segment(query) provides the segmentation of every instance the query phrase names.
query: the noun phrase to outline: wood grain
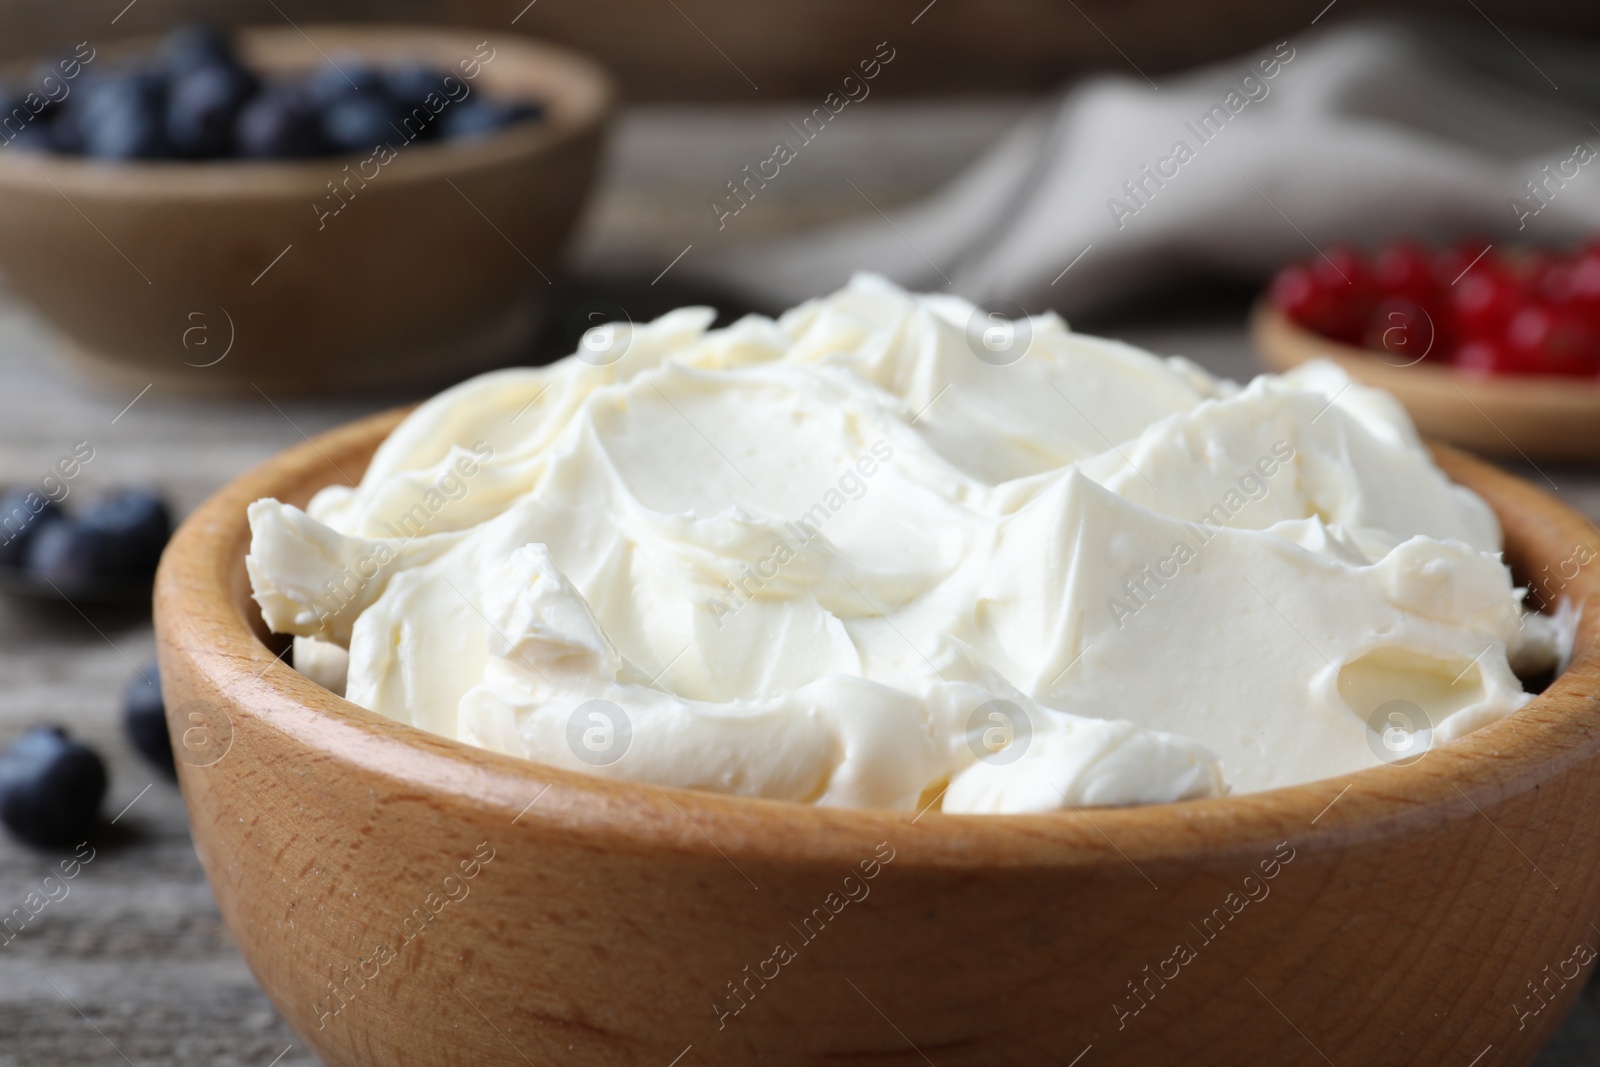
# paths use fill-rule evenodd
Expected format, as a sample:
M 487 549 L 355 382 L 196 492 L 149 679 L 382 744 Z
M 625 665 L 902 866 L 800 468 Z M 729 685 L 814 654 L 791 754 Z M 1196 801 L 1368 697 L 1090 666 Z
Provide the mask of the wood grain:
M 175 745 L 190 720 L 211 731 L 179 769 L 199 852 L 229 927 L 275 1005 L 329 1065 L 472 1062 L 667 1063 L 692 1045 L 698 1063 L 849 1062 L 911 1048 L 947 1064 L 1013 1063 L 1093 1046 L 1101 1063 L 1453 1063 L 1494 1045 L 1500 1063 L 1530 1063 L 1581 989 L 1595 952 L 1570 962 L 1600 909 L 1600 775 L 1600 569 L 1578 566 L 1562 592 L 1587 609 L 1573 666 L 1523 710 L 1406 766 L 1390 766 L 1272 792 L 1176 805 L 1039 816 L 970 817 L 831 810 L 678 791 L 566 772 L 428 735 L 351 705 L 282 665 L 266 644 L 244 573 L 245 505 L 262 496 L 301 502 L 341 472 L 355 478 L 400 411 L 346 426 L 274 458 L 214 496 L 179 533 L 158 578 L 155 621 Z M 1559 502 L 1475 459 L 1440 448 L 1445 471 L 1482 494 L 1501 516 L 1510 566 L 1525 576 L 1581 553 L 1600 561 L 1600 531 Z M 407 919 L 485 849 L 471 884 L 412 934 Z M 1528 983 L 1572 966 L 1548 1010 L 1516 1012 Z M 883 864 L 853 910 L 832 907 L 847 874 L 875 857 Z M 816 933 L 793 923 L 820 914 Z

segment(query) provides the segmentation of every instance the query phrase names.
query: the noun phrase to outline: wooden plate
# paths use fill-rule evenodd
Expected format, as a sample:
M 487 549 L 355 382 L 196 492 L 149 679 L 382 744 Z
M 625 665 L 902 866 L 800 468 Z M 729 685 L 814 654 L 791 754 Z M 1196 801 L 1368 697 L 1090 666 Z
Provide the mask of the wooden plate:
M 1282 372 L 1314 358 L 1331 359 L 1359 381 L 1388 391 L 1406 407 L 1422 433 L 1479 452 L 1524 458 L 1575 461 L 1600 459 L 1600 381 L 1535 376 L 1484 378 L 1429 362 L 1406 365 L 1396 357 L 1330 340 L 1302 328 L 1263 300 L 1251 314 L 1251 334 L 1259 355 L 1271 370 Z

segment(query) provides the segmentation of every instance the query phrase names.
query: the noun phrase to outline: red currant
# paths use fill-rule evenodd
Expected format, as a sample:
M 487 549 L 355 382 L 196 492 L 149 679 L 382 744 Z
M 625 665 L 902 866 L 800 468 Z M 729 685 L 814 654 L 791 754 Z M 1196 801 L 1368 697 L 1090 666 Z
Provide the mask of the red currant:
M 1451 288 L 1451 309 L 1457 330 L 1465 337 L 1488 337 L 1501 335 L 1508 320 L 1522 304 L 1522 295 L 1515 283 L 1495 270 L 1472 270 Z
M 1352 345 L 1360 344 L 1375 298 L 1368 265 L 1360 252 L 1348 245 L 1330 246 L 1309 262 L 1312 281 L 1332 304 L 1333 309 L 1319 333 Z
M 1476 338 L 1467 342 L 1457 349 L 1452 358 L 1453 364 L 1465 373 L 1482 376 L 1522 373 L 1524 369 L 1514 364 L 1507 345 L 1495 339 Z
M 1395 297 L 1382 301 L 1370 316 L 1364 338 L 1366 346 L 1381 354 L 1385 361 L 1397 366 L 1409 366 L 1431 356 L 1442 360 L 1449 347 L 1439 322 L 1423 307 L 1413 300 L 1403 297 Z
M 1373 278 L 1378 289 L 1386 296 L 1404 296 L 1424 305 L 1432 303 L 1436 290 L 1432 257 L 1421 244 L 1413 240 L 1400 240 L 1387 245 L 1378 253 L 1373 266 Z
M 1572 376 L 1590 376 L 1600 367 L 1600 339 L 1584 316 L 1569 308 L 1534 303 L 1519 310 L 1510 320 L 1506 329 L 1506 341 L 1514 361 L 1535 373 Z
M 1280 270 L 1273 280 L 1270 291 L 1271 300 L 1287 317 L 1313 331 L 1324 332 L 1335 320 L 1336 304 L 1323 287 L 1317 284 L 1310 270 L 1301 265 L 1291 265 Z
M 1600 320 L 1600 250 L 1585 251 L 1573 264 L 1569 278 L 1571 301 L 1587 313 L 1591 321 Z
M 1447 289 L 1458 284 L 1467 276 L 1484 271 L 1492 271 L 1496 265 L 1491 242 L 1480 238 L 1468 238 L 1439 253 L 1434 262 L 1434 278 L 1439 287 Z
M 1393 365 L 1406 366 L 1427 359 L 1452 363 L 1471 375 L 1538 374 L 1577 377 L 1600 376 L 1600 237 L 1571 252 L 1526 247 L 1504 255 L 1483 238 L 1469 238 L 1434 254 L 1414 238 L 1391 241 L 1369 259 L 1349 245 L 1332 246 L 1302 263 L 1283 268 L 1274 279 L 1270 292 L 1271 301 L 1297 324 L 1332 339 L 1367 346 Z

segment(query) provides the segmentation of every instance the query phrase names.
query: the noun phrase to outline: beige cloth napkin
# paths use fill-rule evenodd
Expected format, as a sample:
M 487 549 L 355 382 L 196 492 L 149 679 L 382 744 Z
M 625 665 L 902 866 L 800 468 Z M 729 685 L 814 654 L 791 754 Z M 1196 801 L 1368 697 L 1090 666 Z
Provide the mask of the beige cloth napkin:
M 910 288 L 1013 301 L 1031 312 L 1050 307 L 1071 314 L 1106 305 L 1182 275 L 1208 271 L 1253 278 L 1335 241 L 1374 243 L 1405 233 L 1438 240 L 1478 233 L 1496 242 L 1566 242 L 1600 227 L 1600 131 L 1588 119 L 1600 119 L 1600 57 L 1591 49 L 1540 41 L 1509 41 L 1488 23 L 1412 22 L 1354 23 L 1263 46 L 1232 60 L 1152 86 L 1134 77 L 1097 77 L 1078 84 L 1005 135 L 986 156 L 927 201 L 801 237 L 731 250 L 690 268 L 700 279 L 777 308 L 829 291 L 859 270 L 877 271 Z

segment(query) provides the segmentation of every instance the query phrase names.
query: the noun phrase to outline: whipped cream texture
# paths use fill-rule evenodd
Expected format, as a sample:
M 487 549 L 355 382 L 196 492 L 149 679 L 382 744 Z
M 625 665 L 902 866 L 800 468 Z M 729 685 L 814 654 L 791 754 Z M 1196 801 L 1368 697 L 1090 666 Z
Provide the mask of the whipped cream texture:
M 1020 358 L 988 359 L 991 323 L 957 297 L 913 295 L 863 275 L 834 295 L 713 331 L 710 309 L 682 308 L 646 325 L 609 325 L 574 356 L 545 368 L 496 371 L 457 385 L 417 408 L 379 448 L 358 487 L 326 487 L 303 509 L 268 499 L 251 505 L 250 579 L 268 626 L 296 636 L 295 664 L 362 707 L 442 735 L 545 763 L 661 785 L 836 806 L 979 813 L 1167 802 L 1318 780 L 1409 755 L 1503 717 L 1529 700 L 1510 665 L 1547 666 L 1556 654 L 1552 627 L 1521 609 L 1489 507 L 1438 471 L 1397 402 L 1321 363 L 1238 387 L 1188 363 L 1072 332 L 1053 314 L 999 327 Z

